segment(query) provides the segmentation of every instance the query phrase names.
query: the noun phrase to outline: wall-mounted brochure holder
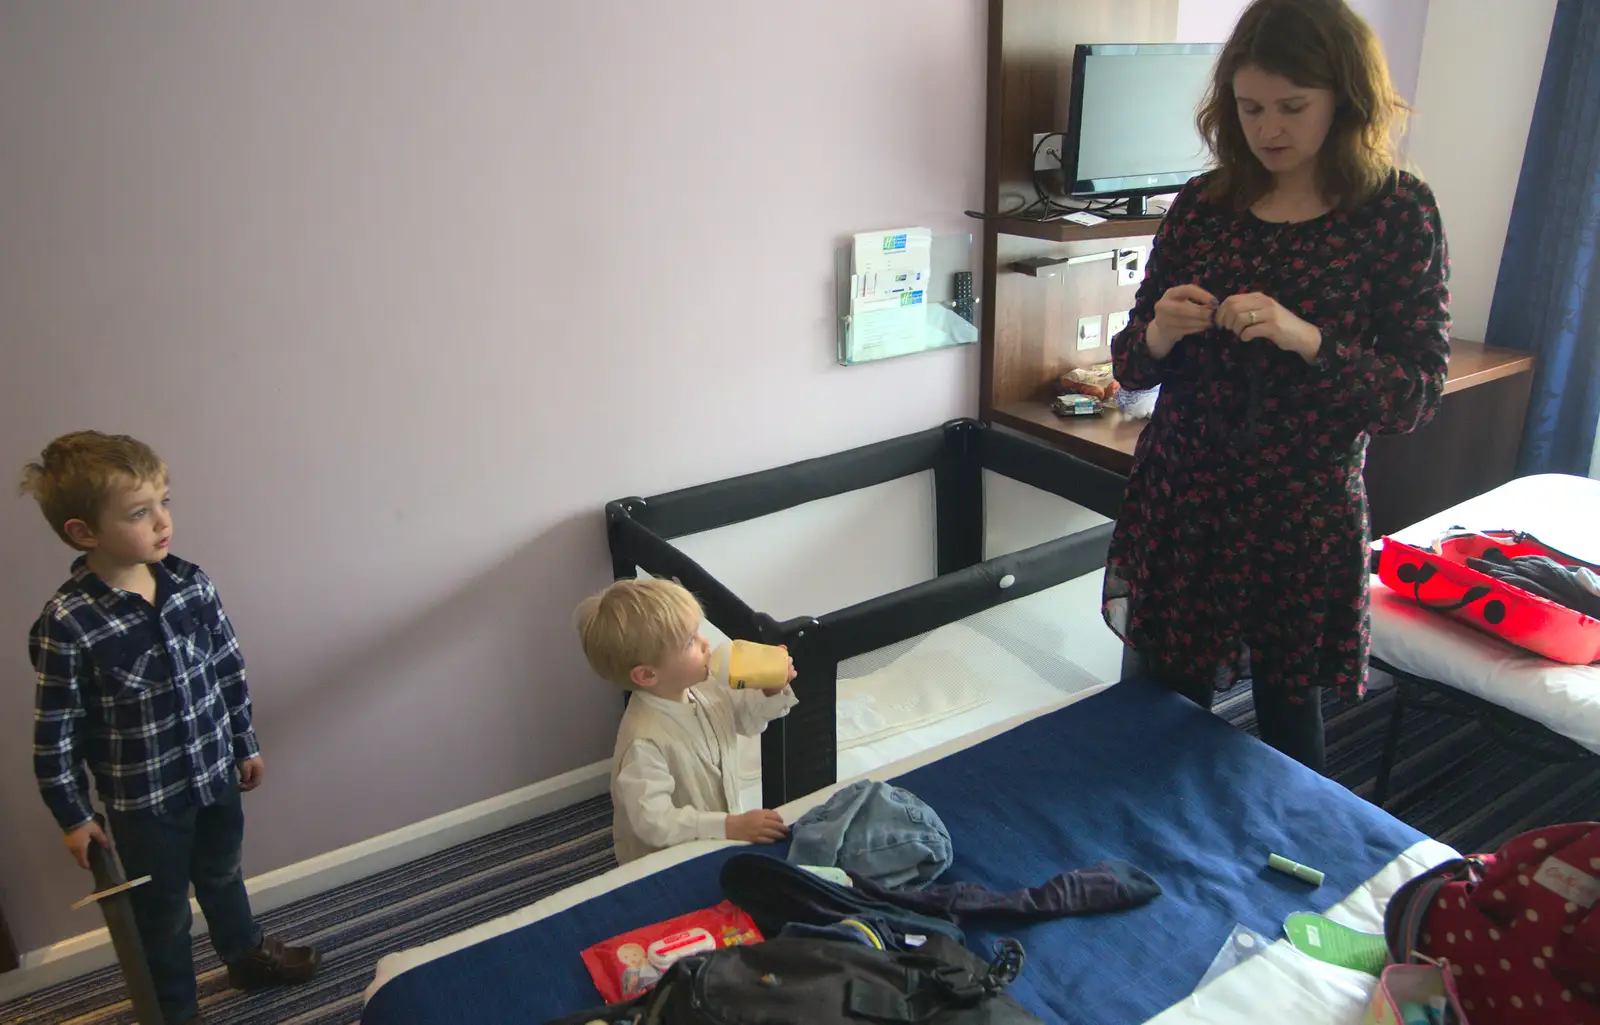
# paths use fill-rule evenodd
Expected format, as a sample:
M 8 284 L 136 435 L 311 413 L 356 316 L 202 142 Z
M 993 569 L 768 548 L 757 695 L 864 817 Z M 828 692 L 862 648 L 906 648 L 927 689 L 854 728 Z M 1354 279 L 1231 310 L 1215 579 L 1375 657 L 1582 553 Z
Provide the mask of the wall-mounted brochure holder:
M 978 296 L 974 293 L 973 234 L 934 235 L 926 229 L 905 228 L 856 234 L 850 243 L 836 249 L 838 363 L 845 366 L 978 342 Z

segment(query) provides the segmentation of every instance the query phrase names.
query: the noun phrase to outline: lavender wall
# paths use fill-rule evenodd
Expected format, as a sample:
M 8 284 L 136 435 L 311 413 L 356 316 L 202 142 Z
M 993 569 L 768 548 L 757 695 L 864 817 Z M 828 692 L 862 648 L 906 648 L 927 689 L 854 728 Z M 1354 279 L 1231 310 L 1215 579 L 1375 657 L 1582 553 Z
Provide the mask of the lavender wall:
M 142 435 L 173 464 L 178 550 L 212 572 L 239 627 L 250 663 L 270 779 L 251 799 L 246 871 L 261 872 L 586 764 L 608 753 L 617 703 L 583 668 L 567 627 L 571 605 L 608 576 L 599 508 L 607 498 L 693 484 L 926 427 L 975 410 L 976 352 L 969 348 L 842 370 L 832 362 L 832 251 L 848 232 L 903 223 L 970 231 L 960 213 L 982 199 L 985 1 L 809 0 L 805 8 L 731 0 L 342 2 L 0 1 L 0 347 L 0 458 L 17 467 L 57 432 L 88 426 Z M 92 914 L 67 911 L 88 880 L 70 866 L 31 782 L 25 630 L 71 559 L 26 501 L 0 503 L 0 764 L 0 904 L 25 950 L 98 926 Z M 1185 0 L 1185 25 L 1216 38 L 1236 16 Z
M 1382 42 L 1390 65 L 1390 72 L 1398 90 L 1409 100 L 1415 96 L 1418 73 L 1429 0 L 1348 0 L 1350 7 L 1367 20 Z M 1181 0 L 1179 10 L 1178 41 L 1203 42 L 1222 42 L 1239 15 L 1249 4 L 1249 0 Z
M 975 409 L 975 351 L 968 349 L 848 369 L 834 366 L 829 315 L 834 241 L 848 232 L 898 224 L 968 227 L 960 212 L 981 202 L 984 8 L 977 2 L 811 0 L 805 8 L 715 0 L 543 2 L 123 3 L 57 0 L 0 7 L 0 236 L 0 325 L 8 366 L 0 387 L 0 456 L 17 467 L 56 432 L 87 426 L 134 432 L 156 445 L 174 467 L 177 550 L 210 570 L 237 622 L 250 664 L 270 778 L 251 800 L 247 871 L 260 872 L 603 758 L 619 706 L 583 668 L 567 624 L 573 603 L 608 577 L 599 507 L 608 498 L 691 484 L 933 425 Z M 24 950 L 100 924 L 66 909 L 88 880 L 70 866 L 30 779 L 25 631 L 70 559 L 26 501 L 0 502 L 0 816 L 0 900 Z

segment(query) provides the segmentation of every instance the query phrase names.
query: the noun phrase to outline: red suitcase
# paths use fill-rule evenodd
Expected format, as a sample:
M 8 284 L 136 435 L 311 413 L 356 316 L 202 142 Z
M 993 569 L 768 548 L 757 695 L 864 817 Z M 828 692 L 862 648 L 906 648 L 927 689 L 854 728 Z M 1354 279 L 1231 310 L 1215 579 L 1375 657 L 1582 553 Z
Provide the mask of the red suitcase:
M 1566 565 L 1600 569 L 1550 548 L 1524 533 L 1513 531 L 1457 532 L 1444 533 L 1429 550 L 1412 546 L 1385 536 L 1377 559 L 1379 579 L 1392 590 L 1425 607 L 1444 613 L 1522 648 L 1558 662 L 1585 666 L 1600 660 L 1600 621 L 1466 566 L 1468 558 L 1480 558 L 1491 549 L 1497 549 L 1509 558 L 1527 555 L 1544 555 Z

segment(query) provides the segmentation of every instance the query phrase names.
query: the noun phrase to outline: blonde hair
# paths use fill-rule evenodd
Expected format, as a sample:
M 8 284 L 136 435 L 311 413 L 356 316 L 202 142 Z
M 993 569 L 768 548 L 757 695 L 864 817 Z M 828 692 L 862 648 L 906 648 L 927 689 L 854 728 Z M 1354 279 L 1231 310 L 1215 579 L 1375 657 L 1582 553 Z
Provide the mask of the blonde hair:
M 1318 183 L 1325 196 L 1347 211 L 1360 206 L 1396 175 L 1394 137 L 1403 128 L 1410 109 L 1391 81 L 1381 43 L 1372 28 L 1342 0 L 1256 0 L 1243 13 L 1216 63 L 1208 93 L 1197 115 L 1197 127 L 1217 161 L 1207 188 L 1208 198 L 1243 211 L 1271 190 L 1272 176 L 1250 150 L 1236 107 L 1232 77 L 1244 66 L 1254 66 L 1303 87 L 1331 90 L 1336 112 L 1317 160 Z
M 576 608 L 575 625 L 587 660 L 598 676 L 625 689 L 637 689 L 630 678 L 635 667 L 659 665 L 669 654 L 686 645 L 699 629 L 703 612 L 697 599 L 681 585 L 663 578 L 620 579 L 598 593 L 587 598 Z
M 77 518 L 95 528 L 109 500 L 119 488 L 152 483 L 164 487 L 168 478 L 167 467 L 147 444 L 126 435 L 109 435 L 93 430 L 69 433 L 49 442 L 38 460 L 24 466 L 19 491 L 35 498 L 51 527 L 70 547 L 79 548 L 65 530 L 66 523 Z

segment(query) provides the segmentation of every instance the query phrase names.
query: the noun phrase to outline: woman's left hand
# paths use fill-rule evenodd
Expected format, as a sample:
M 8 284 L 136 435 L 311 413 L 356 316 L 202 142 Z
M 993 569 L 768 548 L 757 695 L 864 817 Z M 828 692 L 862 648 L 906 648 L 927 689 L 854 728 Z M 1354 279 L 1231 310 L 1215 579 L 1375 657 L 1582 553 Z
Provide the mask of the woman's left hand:
M 1300 356 L 1309 363 L 1314 361 L 1320 351 L 1322 339 L 1318 329 L 1289 311 L 1272 298 L 1260 293 L 1245 293 L 1232 296 L 1222 301 L 1216 312 L 1216 323 L 1247 341 L 1264 338 L 1283 350 Z

